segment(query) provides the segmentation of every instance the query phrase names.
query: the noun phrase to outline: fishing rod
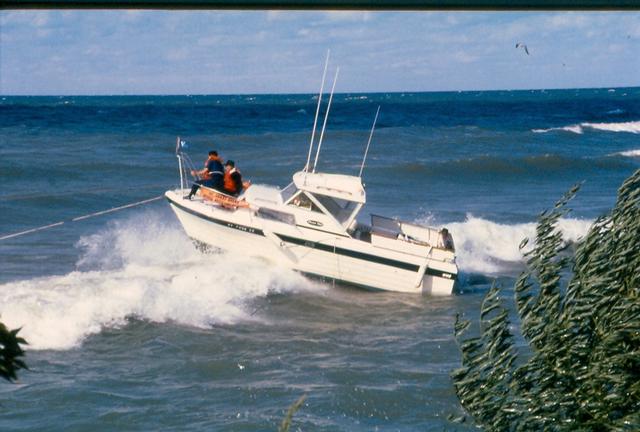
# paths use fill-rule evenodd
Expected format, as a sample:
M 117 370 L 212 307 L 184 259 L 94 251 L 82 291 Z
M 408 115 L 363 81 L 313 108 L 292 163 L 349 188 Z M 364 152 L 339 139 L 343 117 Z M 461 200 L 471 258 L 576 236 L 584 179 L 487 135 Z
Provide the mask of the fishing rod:
M 70 219 L 34 228 L 23 231 L 5 235 L 0 237 L 0 241 L 1 241 L 44 230 L 60 226 L 66 223 L 70 223 L 79 221 L 102 215 L 137 206 L 145 204 L 162 199 L 165 195 L 161 195 L 155 197 L 120 206 L 109 209 L 80 216 Z
M 320 151 L 325 130 L 330 109 L 334 92 L 335 87 L 337 80 L 339 72 L 339 67 L 337 67 L 335 76 L 334 77 L 334 81 L 332 87 L 324 120 L 319 140 L 318 147 L 315 158 L 312 172 L 315 173 L 317 163 Z
M 359 177 L 362 177 L 362 174 L 369 148 L 372 138 L 377 120 L 379 114 L 380 108 L 380 104 L 377 109 L 376 113 L 370 133 L 368 141 L 364 155 L 359 174 Z
M 325 62 L 321 85 L 320 92 L 318 96 L 318 102 L 314 119 L 313 129 L 312 132 L 309 149 L 307 161 L 304 170 L 306 172 L 308 172 L 309 166 L 313 145 L 317 124 L 321 103 L 323 91 L 326 75 L 329 59 L 330 54 L 330 50 L 327 50 L 327 54 Z

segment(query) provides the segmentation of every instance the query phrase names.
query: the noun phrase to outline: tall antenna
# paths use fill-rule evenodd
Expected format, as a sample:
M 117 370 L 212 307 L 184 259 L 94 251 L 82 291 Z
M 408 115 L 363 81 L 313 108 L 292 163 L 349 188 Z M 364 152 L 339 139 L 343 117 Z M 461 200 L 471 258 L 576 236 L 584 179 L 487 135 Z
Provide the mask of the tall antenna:
M 375 127 L 380 109 L 380 104 L 377 109 L 373 124 L 370 133 L 368 141 L 364 155 L 359 174 L 359 177 L 362 177 L 362 174 L 369 148 L 372 138 Z
M 315 158 L 312 172 L 315 172 L 316 167 L 321 147 L 324 133 L 330 109 L 336 83 L 339 72 L 339 67 L 338 67 L 335 74 L 334 79 L 326 112 L 325 111 L 325 116 L 319 140 L 318 147 Z
M 305 165 L 304 171 L 307 172 L 309 168 L 310 159 L 315 135 L 321 102 L 323 90 L 327 69 L 330 54 L 330 50 L 327 50 L 327 54 L 324 67 L 320 92 L 318 98 L 318 102 L 314 120 L 313 128 L 310 143 L 307 161 Z

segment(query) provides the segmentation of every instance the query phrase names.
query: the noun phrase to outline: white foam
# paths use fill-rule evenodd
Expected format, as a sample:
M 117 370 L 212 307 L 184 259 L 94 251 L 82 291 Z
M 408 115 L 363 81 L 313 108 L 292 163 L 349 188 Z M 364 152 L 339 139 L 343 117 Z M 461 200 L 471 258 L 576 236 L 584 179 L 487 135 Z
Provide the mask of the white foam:
M 635 149 L 634 150 L 624 151 L 616 154 L 618 154 L 627 157 L 640 157 L 640 149 Z
M 464 222 L 446 224 L 454 239 L 458 263 L 462 271 L 477 272 L 485 274 L 495 274 L 505 270 L 509 263 L 517 263 L 523 261 L 522 251 L 519 250 L 519 245 L 524 238 L 529 238 L 530 242 L 525 251 L 529 250 L 534 244 L 536 222 L 517 224 L 502 224 L 468 214 Z M 592 221 L 567 218 L 559 219 L 558 225 L 566 242 L 574 242 L 587 233 Z
M 144 214 L 122 223 L 114 224 L 104 231 L 80 240 L 77 245 L 85 251 L 78 264 L 78 270 L 62 276 L 54 276 L 9 283 L 0 286 L 0 311 L 3 321 L 11 328 L 22 327 L 21 335 L 29 342 L 28 349 L 67 349 L 78 345 L 88 336 L 99 332 L 104 327 L 121 326 L 132 316 L 156 322 L 172 322 L 205 328 L 214 323 L 231 323 L 251 318 L 252 308 L 248 303 L 253 299 L 275 292 L 324 289 L 294 272 L 269 265 L 260 261 L 223 253 L 207 254 L 199 252 L 175 224 L 169 225 L 158 216 Z
M 586 122 L 578 124 L 561 127 L 544 129 L 532 129 L 531 131 L 535 133 L 545 133 L 553 131 L 565 131 L 583 135 L 585 129 L 591 129 L 612 132 L 623 132 L 636 134 L 640 133 L 640 121 L 631 121 L 629 122 L 597 123 L 590 123 Z
M 628 122 L 606 123 L 582 123 L 581 125 L 584 127 L 590 128 L 603 131 L 618 132 L 625 132 L 637 134 L 640 133 L 640 121 L 632 121 Z
M 532 132 L 537 133 L 544 133 L 552 131 L 566 131 L 578 134 L 583 134 L 583 130 L 581 126 L 579 125 L 572 125 L 570 126 L 560 127 L 556 128 L 540 129 L 532 129 Z
M 625 111 L 621 109 L 617 108 L 609 111 L 607 111 L 607 114 L 623 114 Z

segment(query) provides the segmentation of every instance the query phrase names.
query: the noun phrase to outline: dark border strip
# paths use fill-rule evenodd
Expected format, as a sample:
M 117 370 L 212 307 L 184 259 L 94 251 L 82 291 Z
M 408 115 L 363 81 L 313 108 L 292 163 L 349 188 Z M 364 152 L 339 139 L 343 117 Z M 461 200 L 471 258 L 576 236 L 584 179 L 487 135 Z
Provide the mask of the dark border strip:
M 333 246 L 317 242 L 315 242 L 275 233 L 283 241 L 290 243 L 320 250 L 350 257 L 378 263 L 403 269 L 416 272 L 419 270 L 420 266 L 413 264 L 373 255 Z
M 264 236 L 264 232 L 262 230 L 248 226 L 237 224 L 230 222 L 214 218 L 203 214 L 182 205 L 166 197 L 170 204 L 174 205 L 184 211 L 195 216 L 217 224 L 248 233 L 257 235 Z
M 2 8 L 25 9 L 29 8 L 50 9 L 105 9 L 209 9 L 298 10 L 363 10 L 380 11 L 393 10 L 397 11 L 404 10 L 418 11 L 423 10 L 463 10 L 467 11 L 478 10 L 522 10 L 526 11 L 539 10 L 547 11 L 552 10 L 638 10 L 640 6 L 638 0 L 181 0 L 2 0 Z

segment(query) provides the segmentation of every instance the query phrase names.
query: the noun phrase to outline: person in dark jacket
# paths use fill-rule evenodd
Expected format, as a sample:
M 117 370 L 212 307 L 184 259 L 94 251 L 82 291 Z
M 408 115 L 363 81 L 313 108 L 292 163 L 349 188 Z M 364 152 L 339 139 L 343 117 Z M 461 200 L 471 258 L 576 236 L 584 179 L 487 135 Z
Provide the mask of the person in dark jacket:
M 234 161 L 228 160 L 225 164 L 224 185 L 224 189 L 227 194 L 234 196 L 238 196 L 242 192 L 243 188 L 243 184 L 241 174 L 235 167 Z
M 443 228 L 440 232 L 441 237 L 439 243 L 439 247 L 441 247 L 447 250 L 453 251 L 454 249 L 454 245 L 453 238 L 449 232 L 447 228 Z
M 208 158 L 203 169 L 199 171 L 192 170 L 191 174 L 202 178 L 199 180 L 195 181 L 189 194 L 186 198 L 191 200 L 202 184 L 203 185 L 220 191 L 224 191 L 224 169 L 221 160 L 216 151 L 212 150 L 208 152 Z

